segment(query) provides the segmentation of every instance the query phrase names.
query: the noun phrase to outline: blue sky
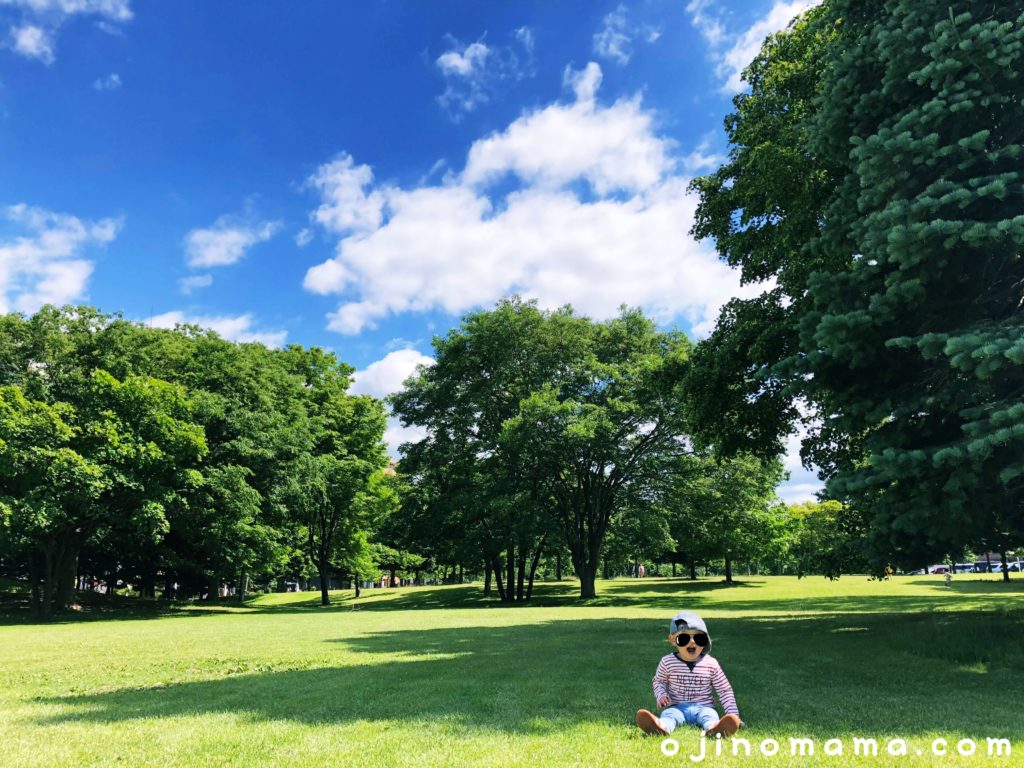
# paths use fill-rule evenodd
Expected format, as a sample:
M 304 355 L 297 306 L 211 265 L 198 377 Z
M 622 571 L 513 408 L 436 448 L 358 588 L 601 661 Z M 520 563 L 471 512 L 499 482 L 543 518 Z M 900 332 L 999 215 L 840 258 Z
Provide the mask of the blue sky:
M 689 237 L 695 200 L 685 188 L 690 178 L 717 167 L 726 149 L 721 125 L 745 67 L 766 35 L 783 26 L 811 0 L 650 0 L 646 2 L 244 2 L 101 0 L 0 0 L 0 311 L 32 312 L 43 303 L 88 303 L 158 326 L 195 321 L 235 340 L 325 346 L 359 369 L 355 389 L 381 396 L 394 390 L 418 362 L 428 362 L 431 337 L 452 327 L 463 313 L 516 291 L 551 308 L 568 302 L 593 318 L 611 317 L 622 303 L 642 307 L 662 324 L 706 335 L 723 301 L 746 292 L 708 244 Z M 780 492 L 787 499 L 809 498 L 819 483 L 791 457 L 792 478 Z M 392 423 L 390 443 L 410 437 Z

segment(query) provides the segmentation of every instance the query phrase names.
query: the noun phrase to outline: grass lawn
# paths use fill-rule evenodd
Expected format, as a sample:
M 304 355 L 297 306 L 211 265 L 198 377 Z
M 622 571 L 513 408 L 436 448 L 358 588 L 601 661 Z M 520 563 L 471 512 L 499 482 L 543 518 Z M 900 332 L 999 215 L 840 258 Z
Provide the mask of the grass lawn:
M 643 736 L 631 722 L 636 707 L 653 707 L 650 678 L 664 652 L 667 620 L 678 610 L 695 610 L 707 620 L 716 655 L 732 682 L 753 750 L 752 757 L 707 754 L 704 765 L 958 766 L 1020 765 L 1024 756 L 1024 579 L 1004 585 L 994 576 L 957 576 L 949 589 L 940 576 L 900 577 L 886 583 L 848 575 L 839 580 L 751 577 L 730 588 L 715 580 L 620 580 L 598 583 L 600 598 L 581 605 L 570 582 L 541 585 L 531 607 L 510 609 L 482 599 L 478 585 L 365 592 L 354 612 L 350 593 L 335 595 L 337 604 L 324 610 L 311 593 L 262 596 L 244 605 L 90 612 L 61 623 L 37 626 L 17 611 L 0 618 L 0 766 L 450 766 L 688 766 L 701 741 L 695 728 L 676 732 L 680 753 L 666 758 L 657 739 Z M 790 757 L 790 737 L 815 739 L 815 757 Z M 1013 757 L 987 757 L 986 737 L 1010 739 Z M 854 757 L 853 737 L 878 739 L 878 757 Z M 887 757 L 887 740 L 906 738 L 909 757 Z M 975 740 L 979 754 L 969 759 L 956 754 L 959 739 Z M 765 758 L 758 749 L 765 738 L 780 742 L 780 754 Z M 931 742 L 940 736 L 950 743 L 946 758 L 931 755 Z M 827 739 L 842 739 L 843 756 L 822 755 Z

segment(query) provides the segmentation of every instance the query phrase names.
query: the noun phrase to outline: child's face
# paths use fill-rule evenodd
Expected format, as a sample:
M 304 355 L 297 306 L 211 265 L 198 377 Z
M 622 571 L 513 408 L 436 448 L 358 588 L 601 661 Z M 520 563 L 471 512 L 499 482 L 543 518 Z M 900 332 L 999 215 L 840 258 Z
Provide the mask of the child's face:
M 706 643 L 707 636 L 703 633 L 695 630 L 684 630 L 669 635 L 669 641 L 676 649 L 679 655 L 684 661 L 693 662 L 699 659 Z M 695 635 L 704 640 L 704 645 L 699 645 L 695 640 Z

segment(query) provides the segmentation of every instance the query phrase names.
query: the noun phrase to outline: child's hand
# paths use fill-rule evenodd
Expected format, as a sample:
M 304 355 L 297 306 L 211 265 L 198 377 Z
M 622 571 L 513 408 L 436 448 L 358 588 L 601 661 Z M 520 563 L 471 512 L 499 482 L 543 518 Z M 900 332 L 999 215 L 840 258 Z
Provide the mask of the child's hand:
M 665 708 L 671 704 L 671 700 L 668 696 L 659 698 L 657 702 L 660 708 Z

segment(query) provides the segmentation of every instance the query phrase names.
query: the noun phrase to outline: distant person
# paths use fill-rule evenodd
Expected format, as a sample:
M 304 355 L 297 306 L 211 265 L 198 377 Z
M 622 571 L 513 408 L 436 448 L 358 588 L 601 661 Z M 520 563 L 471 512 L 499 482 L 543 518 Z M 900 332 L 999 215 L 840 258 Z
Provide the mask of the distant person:
M 645 567 L 642 563 L 638 567 L 637 571 L 639 579 L 644 577 L 646 572 Z
M 890 563 L 886 565 L 885 572 L 885 580 L 891 580 L 894 573 L 894 571 Z
M 679 725 L 697 725 L 707 737 L 732 736 L 742 725 L 732 688 L 718 661 L 710 655 L 711 640 L 704 622 L 697 614 L 682 611 L 670 620 L 668 640 L 676 650 L 661 659 L 652 681 L 654 697 L 661 712 L 659 717 L 645 709 L 638 710 L 635 717 L 636 724 L 646 733 L 668 735 Z M 726 713 L 720 717 L 714 706 L 713 692 Z
M 950 588 L 952 584 L 952 570 L 950 569 L 945 572 L 944 577 L 945 585 Z

